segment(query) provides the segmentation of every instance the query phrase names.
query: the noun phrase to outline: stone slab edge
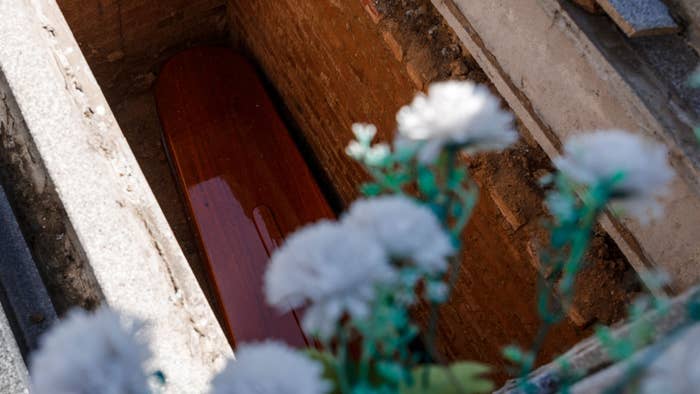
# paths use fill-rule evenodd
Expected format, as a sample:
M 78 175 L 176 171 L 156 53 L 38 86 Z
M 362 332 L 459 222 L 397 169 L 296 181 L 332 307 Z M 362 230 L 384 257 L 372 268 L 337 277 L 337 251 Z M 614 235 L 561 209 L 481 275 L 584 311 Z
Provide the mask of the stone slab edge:
M 8 177 L 13 183 L 7 191 L 19 209 L 17 213 L 23 228 L 41 234 L 54 251 L 53 255 L 35 240 L 28 239 L 44 277 L 52 294 L 63 292 L 70 304 L 91 307 L 103 302 L 122 312 L 149 321 L 154 357 L 152 368 L 164 371 L 168 382 L 167 392 L 203 392 L 211 377 L 233 353 L 147 183 L 56 3 L 52 0 L 8 0 L 0 2 L 0 88 L 1 154 L 5 156 L 3 162 L 14 175 Z M 44 212 L 21 202 L 23 198 L 34 199 L 50 208 Z
M 636 270 L 641 272 L 658 268 L 667 271 L 672 279 L 672 292 L 679 292 L 700 281 L 700 271 L 696 263 L 700 258 L 700 246 L 694 240 L 700 228 L 700 194 L 697 183 L 698 173 L 673 136 L 655 116 L 654 108 L 649 108 L 568 15 L 559 2 L 554 0 L 521 0 L 517 2 L 498 0 L 486 2 L 475 0 L 431 0 L 538 143 L 550 157 L 558 157 L 563 140 L 582 131 L 606 128 L 620 128 L 641 133 L 665 143 L 671 151 L 671 163 L 679 175 L 673 185 L 664 217 L 650 226 L 643 226 L 636 221 L 607 215 L 601 220 L 602 225 L 613 238 Z
M 637 37 L 641 36 L 669 34 L 677 33 L 680 29 L 671 16 L 665 4 L 659 0 L 597 0 L 598 4 L 602 7 L 620 28 L 630 37 Z
M 700 338 L 700 324 L 695 324 L 670 335 L 662 341 L 640 350 L 627 360 L 609 367 L 588 377 L 572 386 L 569 392 L 577 394 L 615 392 L 614 387 L 620 387 L 621 383 L 626 381 L 631 370 L 637 369 L 639 364 L 645 366 L 634 381 L 636 393 L 661 393 L 665 392 L 688 393 L 697 392 L 697 387 L 700 382 L 697 361 Z
M 614 380 L 606 378 L 616 376 L 620 369 L 620 364 L 609 365 L 613 362 L 595 335 L 576 344 L 576 345 L 559 357 L 567 361 L 568 368 L 567 372 L 573 375 L 585 377 L 576 386 L 585 387 L 595 382 L 597 386 L 600 381 L 610 382 Z M 656 311 L 647 312 L 641 319 L 652 323 L 655 329 L 653 341 L 657 341 L 666 336 L 686 321 L 687 317 L 687 303 L 700 293 L 700 287 L 694 287 L 675 297 L 671 300 L 667 312 L 662 315 Z M 556 360 L 548 364 L 542 366 L 530 374 L 528 380 L 541 389 L 543 393 L 555 392 L 557 377 L 561 364 Z M 520 393 L 517 380 L 510 380 L 500 389 L 494 393 L 501 394 L 511 393 L 516 394 Z M 629 322 L 613 329 L 613 337 L 629 337 L 632 327 Z M 603 392 L 597 390 L 577 392 Z M 596 371 L 616 371 L 613 373 Z M 584 383 L 589 379 L 593 380 L 588 383 Z

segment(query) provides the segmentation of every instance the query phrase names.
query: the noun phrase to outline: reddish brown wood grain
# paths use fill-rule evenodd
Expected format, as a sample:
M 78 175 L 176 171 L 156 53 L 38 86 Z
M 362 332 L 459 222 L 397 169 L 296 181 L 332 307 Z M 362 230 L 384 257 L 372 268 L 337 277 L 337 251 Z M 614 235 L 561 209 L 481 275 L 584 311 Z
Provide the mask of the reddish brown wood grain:
M 227 325 L 229 337 L 233 344 L 270 338 L 281 339 L 294 346 L 305 346 L 306 340 L 294 313 L 281 315 L 265 303 L 262 287 L 262 280 L 269 253 L 280 244 L 282 238 L 303 224 L 334 215 L 250 64 L 241 56 L 225 48 L 195 48 L 176 55 L 163 68 L 156 85 L 156 101 L 170 160 L 182 189 L 194 229 L 199 238 L 202 255 L 208 266 L 210 279 L 215 286 Z

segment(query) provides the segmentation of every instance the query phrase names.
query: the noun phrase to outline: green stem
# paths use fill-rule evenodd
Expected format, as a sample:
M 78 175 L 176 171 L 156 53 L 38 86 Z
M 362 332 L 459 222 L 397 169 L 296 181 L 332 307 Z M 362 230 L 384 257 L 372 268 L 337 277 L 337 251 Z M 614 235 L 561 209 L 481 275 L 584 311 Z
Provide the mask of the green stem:
M 529 358 L 522 364 L 520 372 L 518 376 L 519 380 L 518 386 L 525 392 L 529 394 L 534 390 L 528 384 L 528 377 L 534 369 L 537 355 L 542 348 L 549 332 L 552 327 L 561 317 L 558 312 L 551 307 L 550 302 L 551 296 L 544 277 L 545 276 L 539 275 L 538 282 L 538 292 L 540 297 L 547 296 L 546 301 L 538 301 L 541 303 L 546 302 L 545 305 L 540 306 L 539 310 L 541 322 L 528 355 Z
M 428 347 L 430 355 L 437 353 L 435 343 L 436 334 L 437 326 L 439 315 L 439 308 L 437 302 L 430 302 L 430 311 L 428 327 L 428 331 L 426 339 L 427 342 L 426 345 Z
M 566 311 L 572 304 L 576 277 L 581 268 L 597 218 L 602 211 L 608 199 L 608 185 L 600 185 L 587 191 L 581 198 L 582 205 L 576 217 L 576 221 L 573 225 L 574 229 L 562 249 L 569 245 L 569 254 L 564 260 L 556 263 L 553 267 L 554 279 L 561 273 L 560 284 L 556 287 L 561 308 L 551 307 L 549 300 L 539 300 L 544 303 L 539 309 L 540 317 L 542 321 L 530 352 L 531 359 L 522 365 L 520 373 L 521 385 L 527 393 L 531 390 L 527 383 L 527 377 L 534 368 L 536 356 L 540 351 L 551 328 L 566 315 Z M 539 293 L 552 291 L 545 284 L 544 274 L 540 275 Z M 564 223 L 559 226 L 569 226 L 573 223 Z
M 373 346 L 370 340 L 363 338 L 362 354 L 360 362 L 360 373 L 359 378 L 361 383 L 369 385 L 369 372 L 370 368 L 371 356 L 373 352 Z
M 563 309 L 567 309 L 572 302 L 575 279 L 581 268 L 584 257 L 589 245 L 594 226 L 597 218 L 604 207 L 605 201 L 596 198 L 596 192 L 590 192 L 584 197 L 583 211 L 581 217 L 581 221 L 573 237 L 571 245 L 571 251 L 568 259 L 563 265 L 563 275 L 560 283 L 559 290 L 562 299 Z
M 440 355 L 437 351 L 435 344 L 435 338 L 438 316 L 438 305 L 432 301 L 429 306 L 431 306 L 428 336 L 423 338 L 431 359 L 435 362 L 445 367 L 447 378 L 456 390 L 458 394 L 464 394 L 465 391 L 458 379 L 449 367 L 449 365 Z M 422 386 L 424 389 L 428 388 L 429 382 L 429 364 L 425 364 L 422 375 Z
M 380 186 L 384 189 L 392 192 L 398 194 L 404 194 L 400 186 L 392 183 L 393 182 L 388 181 L 388 177 L 379 169 L 365 164 L 365 168 Z
M 337 372 L 340 385 L 340 390 L 342 394 L 350 394 L 351 391 L 350 386 L 351 388 L 347 375 L 347 369 L 348 363 L 347 350 L 348 342 L 347 335 L 345 331 L 344 327 L 341 327 L 339 338 L 338 351 L 339 363 L 336 363 L 336 372 Z
M 360 359 L 360 368 L 359 379 L 362 384 L 367 383 L 369 386 L 369 374 L 371 358 L 374 348 L 374 343 L 373 330 L 374 332 L 373 322 L 369 321 L 370 325 L 367 330 L 361 330 L 362 340 L 362 351 Z M 371 317 L 375 315 L 378 306 L 375 303 Z
M 454 148 L 448 148 L 447 151 L 446 162 L 444 167 L 443 180 L 443 195 L 446 195 L 446 200 L 444 206 L 445 217 L 444 218 L 445 227 L 449 229 L 449 224 L 448 222 L 451 215 L 451 211 L 453 200 L 453 193 L 450 192 L 450 180 L 455 169 L 456 160 L 457 152 Z
M 455 223 L 451 230 L 452 235 L 456 238 L 459 238 L 464 228 L 467 224 L 472 214 L 476 199 L 476 193 L 478 193 L 478 187 L 471 181 L 469 181 L 469 188 L 456 190 L 454 191 L 460 199 L 463 206 L 461 214 L 455 221 Z

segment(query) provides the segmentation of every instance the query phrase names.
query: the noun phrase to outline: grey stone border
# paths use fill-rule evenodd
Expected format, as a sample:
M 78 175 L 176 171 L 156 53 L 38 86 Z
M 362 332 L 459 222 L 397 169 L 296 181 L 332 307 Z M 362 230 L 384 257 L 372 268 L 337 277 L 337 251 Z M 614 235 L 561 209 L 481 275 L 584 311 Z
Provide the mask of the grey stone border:
M 213 374 L 231 354 L 231 349 L 104 98 L 57 5 L 54 0 L 9 0 L 0 2 L 0 149 L 3 180 L 36 261 L 59 313 L 73 306 L 94 307 L 103 302 L 122 312 L 149 321 L 154 355 L 153 368 L 162 369 L 168 380 L 168 392 L 203 392 Z
M 605 349 L 594 335 L 574 346 L 560 357 L 567 361 L 569 374 L 583 377 L 575 386 L 573 392 L 584 393 L 603 392 L 603 388 L 616 382 L 624 371 L 627 363 L 613 364 Z M 645 314 L 642 319 L 652 323 L 655 329 L 654 340 L 658 341 L 667 336 L 678 327 L 686 323 L 688 318 L 687 309 L 688 302 L 700 293 L 700 287 L 695 287 L 672 299 L 666 313 L 661 314 L 657 311 L 652 311 Z M 533 371 L 527 380 L 535 385 L 543 394 L 557 392 L 559 377 L 560 365 L 556 360 Z M 494 393 L 500 394 L 520 394 L 517 380 L 511 380 Z M 614 328 L 613 335 L 618 338 L 628 336 L 632 326 L 628 323 Z M 678 343 L 697 343 L 697 335 L 700 325 L 694 324 L 691 329 L 696 332 L 692 340 L 680 339 Z M 666 358 L 661 358 L 652 364 L 663 366 Z M 680 368 L 680 363 L 667 363 L 666 366 L 673 365 Z M 637 354 L 642 354 L 654 345 L 641 350 Z
M 0 392 L 10 394 L 24 394 L 28 393 L 28 379 L 27 370 L 24 363 L 18 346 L 14 338 L 9 322 L 1 305 L 0 306 Z

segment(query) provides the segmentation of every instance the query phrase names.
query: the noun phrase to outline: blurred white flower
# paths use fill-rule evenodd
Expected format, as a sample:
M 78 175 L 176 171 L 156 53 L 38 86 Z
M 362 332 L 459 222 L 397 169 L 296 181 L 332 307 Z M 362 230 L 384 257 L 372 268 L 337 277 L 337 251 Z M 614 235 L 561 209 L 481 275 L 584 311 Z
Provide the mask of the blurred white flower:
M 75 310 L 69 313 L 66 319 L 54 326 L 40 341 L 40 348 L 31 356 L 31 392 L 35 394 L 91 394 L 95 393 L 114 394 L 141 394 L 149 392 L 148 377 L 144 370 L 144 365 L 151 354 L 145 342 L 138 338 L 137 334 L 143 326 L 141 322 L 124 320 L 115 312 L 107 308 L 102 308 L 93 313 L 80 310 Z
M 632 214 L 644 223 L 650 214 L 657 217 L 663 210 L 658 200 L 667 192 L 667 188 L 673 177 L 674 173 L 667 161 L 667 147 L 628 132 L 619 130 L 608 130 L 579 135 L 569 139 L 564 146 L 564 155 L 554 160 L 556 167 L 568 177 L 578 183 L 591 186 L 603 182 L 608 182 L 618 175 L 622 178 L 615 184 L 612 198 L 615 205 L 623 210 Z
M 212 394 L 326 394 L 332 388 L 330 382 L 322 379 L 323 371 L 322 365 L 281 343 L 269 341 L 260 343 L 240 345 L 236 352 L 236 360 L 231 360 L 223 371 L 212 380 Z
M 354 123 L 351 127 L 352 131 L 356 138 L 359 142 L 366 145 L 370 144 L 377 132 L 376 126 L 372 124 L 360 123 Z
M 421 93 L 416 96 L 411 104 L 401 108 L 397 115 L 398 129 L 400 135 L 410 140 L 425 141 L 418 154 L 419 161 L 426 163 L 434 162 L 444 147 L 448 145 L 459 145 L 468 152 L 495 150 L 502 150 L 517 140 L 518 135 L 513 126 L 513 116 L 508 112 L 501 109 L 499 99 L 492 94 L 487 87 L 464 81 L 448 81 L 431 84 L 427 96 Z
M 365 155 L 365 162 L 369 165 L 373 166 L 377 166 L 385 164 L 391 153 L 390 146 L 385 143 L 376 144 L 369 148 Z
M 395 195 L 356 200 L 342 219 L 342 223 L 356 228 L 380 242 L 390 257 L 413 262 L 422 273 L 432 274 L 444 272 L 447 268 L 447 258 L 455 252 L 449 236 L 444 230 L 439 220 L 429 208 L 416 202 L 405 196 Z
M 355 140 L 351 140 L 346 149 L 346 154 L 356 160 L 362 160 L 364 157 L 368 148 L 364 145 Z
M 381 143 L 372 145 L 371 142 L 377 131 L 376 126 L 370 124 L 356 123 L 351 126 L 356 139 L 351 141 L 346 148 L 346 154 L 359 161 L 362 161 L 371 166 L 376 166 L 384 164 L 391 154 L 390 146 L 385 143 Z
M 264 286 L 267 302 L 283 312 L 310 302 L 302 320 L 302 325 L 306 332 L 315 334 L 322 338 L 328 338 L 332 335 L 340 318 L 346 313 L 355 318 L 365 318 L 369 312 L 369 303 L 375 298 L 375 285 L 394 281 L 396 274 L 384 250 L 378 242 L 354 228 L 323 220 L 298 231 L 289 237 L 283 246 L 274 253 L 266 273 Z

